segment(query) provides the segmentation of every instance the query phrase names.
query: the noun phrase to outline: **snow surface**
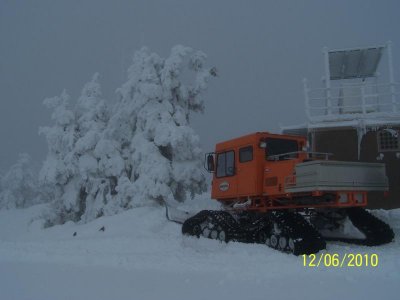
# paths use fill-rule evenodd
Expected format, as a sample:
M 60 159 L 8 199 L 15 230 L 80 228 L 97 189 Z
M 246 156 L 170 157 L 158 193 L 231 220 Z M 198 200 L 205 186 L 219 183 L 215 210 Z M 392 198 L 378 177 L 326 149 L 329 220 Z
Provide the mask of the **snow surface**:
M 400 274 L 399 240 L 387 245 L 372 248 L 341 243 L 328 243 L 326 253 L 343 255 L 347 253 L 376 253 L 379 257 L 379 267 L 312 268 L 303 266 L 303 258 L 281 253 L 261 245 L 234 243 L 228 243 L 182 236 L 180 225 L 167 221 L 163 207 L 144 207 L 132 209 L 118 215 L 100 218 L 86 224 L 76 224 L 71 222 L 42 230 L 43 222 L 40 217 L 45 205 L 37 205 L 26 209 L 0 211 L 0 299 L 141 299 L 352 299 L 398 299 Z M 400 233 L 400 210 L 382 211 L 372 212 L 391 225 L 398 237 Z M 105 231 L 99 231 L 104 226 Z

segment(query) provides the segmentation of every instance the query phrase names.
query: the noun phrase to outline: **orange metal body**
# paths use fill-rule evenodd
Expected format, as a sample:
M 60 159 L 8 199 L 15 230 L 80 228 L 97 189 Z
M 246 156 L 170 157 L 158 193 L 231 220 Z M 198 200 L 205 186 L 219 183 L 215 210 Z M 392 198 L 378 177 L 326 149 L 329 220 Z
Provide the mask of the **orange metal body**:
M 284 190 L 288 181 L 293 180 L 296 165 L 308 159 L 306 152 L 301 152 L 307 141 L 303 137 L 287 135 L 273 134 L 266 132 L 258 132 L 216 144 L 215 150 L 216 170 L 213 175 L 212 188 L 212 198 L 238 209 L 254 210 L 263 212 L 273 209 L 324 207 L 338 207 L 365 206 L 367 202 L 367 193 L 363 191 L 314 191 L 306 193 L 289 193 Z M 292 144 L 296 144 L 299 152 L 289 159 L 275 160 L 266 159 L 269 153 L 269 147 L 261 148 L 259 143 L 269 139 L 291 140 Z M 245 150 L 252 149 L 251 161 L 249 157 L 249 150 L 246 157 L 241 153 Z M 341 201 L 340 197 L 346 197 L 346 202 Z M 224 165 L 226 170 L 224 175 Z

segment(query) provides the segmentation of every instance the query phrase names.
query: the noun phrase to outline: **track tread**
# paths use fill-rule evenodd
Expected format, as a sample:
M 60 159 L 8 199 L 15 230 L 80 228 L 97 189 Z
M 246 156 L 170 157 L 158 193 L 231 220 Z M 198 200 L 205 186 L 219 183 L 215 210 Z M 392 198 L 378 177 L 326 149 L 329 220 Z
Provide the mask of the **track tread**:
M 276 223 L 282 229 L 283 233 L 294 240 L 295 244 L 295 248 L 293 252 L 294 255 L 309 254 L 315 253 L 326 248 L 326 244 L 325 241 L 315 228 L 304 219 L 300 214 L 292 212 L 280 211 L 275 211 L 271 213 L 271 217 L 272 221 Z
M 200 237 L 202 234 L 201 229 L 207 227 L 214 228 L 218 228 L 224 231 L 226 235 L 225 242 L 234 241 L 249 243 L 262 243 L 257 237 L 264 232 L 269 238 L 274 224 L 281 230 L 285 237 L 294 241 L 294 249 L 289 250 L 287 246 L 285 249 L 276 249 L 283 252 L 291 252 L 296 255 L 315 253 L 326 248 L 326 243 L 316 229 L 303 218 L 300 214 L 282 211 L 276 211 L 263 215 L 259 215 L 254 218 L 248 224 L 238 223 L 229 212 L 223 211 L 217 211 L 205 210 L 200 212 L 196 215 L 188 219 L 183 223 L 182 230 L 182 234 Z
M 239 231 L 237 222 L 233 218 L 229 213 L 222 211 L 203 210 L 194 216 L 188 219 L 183 223 L 182 228 L 182 233 L 186 235 L 190 235 L 200 237 L 201 233 L 201 227 L 206 226 L 220 228 L 220 230 L 224 231 L 226 235 L 225 241 L 227 242 L 231 240 L 238 240 L 238 233 Z
M 364 239 L 345 239 L 347 238 L 337 239 L 337 240 L 351 243 L 369 246 L 376 246 L 389 243 L 393 241 L 394 237 L 394 233 L 390 226 L 364 209 L 358 207 L 348 208 L 347 211 L 348 217 L 355 227 L 356 227 L 367 237 Z

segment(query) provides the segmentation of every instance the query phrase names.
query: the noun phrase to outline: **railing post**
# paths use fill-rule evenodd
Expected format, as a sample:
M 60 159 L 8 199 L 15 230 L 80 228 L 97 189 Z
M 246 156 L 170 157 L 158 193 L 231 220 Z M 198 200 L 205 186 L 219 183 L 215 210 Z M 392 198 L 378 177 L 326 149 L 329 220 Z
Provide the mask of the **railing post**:
M 331 115 L 332 111 L 331 94 L 330 78 L 329 59 L 329 55 L 328 48 L 326 47 L 323 48 L 325 67 L 325 77 L 326 95 L 327 99 L 326 103 L 327 107 L 327 114 L 330 115 Z
M 392 108 L 393 112 L 397 112 L 397 104 L 395 94 L 395 85 L 393 67 L 393 63 L 392 52 L 391 48 L 392 42 L 390 41 L 387 42 L 388 63 L 389 71 L 390 89 L 392 104 Z
M 309 90 L 307 84 L 307 80 L 305 77 L 303 80 L 304 93 L 305 99 L 305 109 L 306 115 L 308 119 L 309 122 L 311 119 L 310 105 L 309 100 Z

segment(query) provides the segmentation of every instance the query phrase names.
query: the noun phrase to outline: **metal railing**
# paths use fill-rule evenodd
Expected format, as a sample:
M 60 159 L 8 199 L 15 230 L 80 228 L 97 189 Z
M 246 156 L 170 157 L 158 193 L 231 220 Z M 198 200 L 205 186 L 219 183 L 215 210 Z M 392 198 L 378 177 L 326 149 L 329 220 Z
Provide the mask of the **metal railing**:
M 350 120 L 370 116 L 382 116 L 390 114 L 396 114 L 400 115 L 400 104 L 397 100 L 399 93 L 395 93 L 396 89 L 400 91 L 398 83 L 379 83 L 367 83 L 349 84 L 327 88 L 323 88 L 309 89 L 305 80 L 304 84 L 306 105 L 306 112 L 310 121 L 339 120 Z
M 272 161 L 285 160 L 294 159 L 299 156 L 297 155 L 303 153 L 307 154 L 307 159 L 314 160 L 321 159 L 326 160 L 330 159 L 328 158 L 334 154 L 332 153 L 319 152 L 309 151 L 296 151 L 294 152 L 290 152 L 279 154 L 273 155 L 269 155 L 267 156 L 267 160 Z

